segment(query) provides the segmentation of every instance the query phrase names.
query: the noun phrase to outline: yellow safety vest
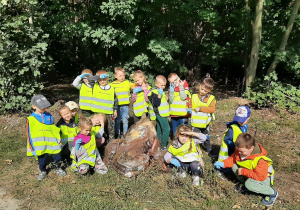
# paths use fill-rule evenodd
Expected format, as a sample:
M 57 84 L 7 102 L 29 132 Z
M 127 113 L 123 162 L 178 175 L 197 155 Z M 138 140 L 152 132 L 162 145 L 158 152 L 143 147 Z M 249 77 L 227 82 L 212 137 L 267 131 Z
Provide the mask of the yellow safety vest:
M 196 148 L 194 140 L 190 139 L 189 140 L 188 142 L 187 142 L 179 148 L 177 149 L 172 146 L 172 145 L 168 148 L 168 152 L 169 152 L 174 156 L 180 160 L 182 162 L 188 162 L 197 161 L 201 161 L 202 155 L 202 153 L 199 145 L 196 146 L 199 148 Z M 189 151 L 190 145 L 190 141 L 192 141 L 192 147 L 191 151 Z
M 93 95 L 92 88 L 89 87 L 84 83 L 83 82 L 80 89 L 79 104 L 81 110 L 91 110 L 92 100 Z
M 185 100 L 181 100 L 179 92 L 174 92 L 174 98 L 173 103 L 170 104 L 170 113 L 171 115 L 182 116 L 186 116 L 187 114 L 187 110 L 185 109 L 189 108 L 187 106 L 187 101 Z M 185 90 L 185 92 L 190 99 L 191 97 L 190 92 L 187 90 Z
M 169 104 L 166 99 L 165 97 L 165 93 L 163 93 L 163 95 L 161 97 L 161 103 L 159 107 L 158 106 L 159 115 L 162 117 L 166 117 L 170 116 L 170 109 Z M 153 104 L 152 106 L 151 101 L 149 101 L 149 110 L 150 118 L 152 121 L 151 117 L 152 111 L 154 114 L 155 118 L 156 118 L 155 114 L 153 110 Z M 152 93 L 159 95 L 158 94 L 158 89 L 154 89 L 149 93 L 148 97 L 152 95 Z
M 145 101 L 144 92 L 145 91 L 140 91 L 142 92 L 137 93 L 137 97 L 135 102 L 133 104 L 133 111 L 135 115 L 135 116 L 140 117 L 145 113 L 147 113 L 148 112 L 147 107 L 148 107 L 148 103 Z M 152 89 L 150 88 L 152 87 L 148 86 L 148 90 Z
M 221 145 L 219 154 L 218 159 L 218 161 L 222 161 L 227 159 L 229 156 L 228 151 L 228 147 L 224 140 L 227 133 L 230 127 L 233 129 L 233 142 L 235 143 L 236 140 L 238 136 L 242 133 L 243 133 L 239 127 L 238 125 L 234 124 L 232 124 L 225 132 L 223 136 L 222 142 Z
M 118 105 L 127 105 L 131 102 L 129 101 L 130 93 L 130 82 L 127 80 L 126 80 L 122 82 L 121 83 L 117 81 L 112 82 L 110 85 L 115 88 L 115 92 L 118 100 Z
M 97 149 L 96 144 L 95 133 L 91 133 L 91 140 L 87 143 L 83 145 L 82 145 L 87 152 L 88 155 L 86 156 L 81 156 L 81 161 L 79 162 L 77 162 L 77 158 L 75 157 L 71 154 L 70 156 L 73 160 L 73 165 L 72 163 L 71 169 L 74 170 L 79 166 L 84 163 L 85 163 L 93 167 L 95 166 L 95 162 L 97 157 Z
M 31 138 L 32 145 L 34 150 L 36 151 L 36 156 L 40 156 L 44 154 L 57 154 L 61 152 L 61 148 L 60 144 L 61 140 L 60 133 L 60 129 L 53 124 L 49 125 L 43 123 L 39 121 L 33 116 L 30 116 L 26 119 L 28 119 Z M 27 156 L 33 156 L 32 152 L 31 152 L 29 144 L 27 142 Z
M 205 103 L 200 100 L 198 94 L 193 94 L 192 97 L 192 111 L 191 120 L 191 124 L 193 127 L 202 128 L 206 128 L 214 117 L 214 113 L 206 113 L 199 111 L 201 112 L 195 112 L 194 109 L 200 107 L 209 107 L 211 103 L 215 100 L 215 97 L 212 95 L 210 95 L 208 101 Z
M 74 120 L 76 125 L 80 124 L 79 123 L 79 116 L 78 112 L 75 116 L 75 119 Z
M 62 147 L 68 142 L 73 142 L 74 138 L 79 132 L 79 128 L 77 127 L 72 127 L 72 128 L 65 125 L 61 125 L 60 127 L 61 131 L 62 135 L 61 133 L 62 143 Z
M 93 88 L 93 95 L 92 106 L 91 110 L 96 113 L 113 114 L 114 98 L 114 89 L 111 85 L 111 88 L 108 90 L 102 90 L 98 83 L 96 83 Z
M 250 170 L 254 170 L 255 169 L 257 165 L 261 158 L 268 162 L 268 176 L 269 176 L 271 181 L 271 185 L 273 185 L 274 181 L 274 174 L 275 172 L 272 165 L 273 165 L 273 161 L 269 158 L 265 156 L 260 156 L 253 159 L 245 159 L 240 161 L 236 160 L 236 164 L 242 167 Z

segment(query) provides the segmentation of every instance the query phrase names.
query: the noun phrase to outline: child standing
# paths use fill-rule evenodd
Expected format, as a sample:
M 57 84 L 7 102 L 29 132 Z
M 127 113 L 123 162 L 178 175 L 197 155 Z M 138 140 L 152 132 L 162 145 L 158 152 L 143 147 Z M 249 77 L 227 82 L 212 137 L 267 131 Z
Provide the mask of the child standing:
M 69 107 L 70 110 L 72 115 L 72 118 L 75 122 L 77 126 L 79 122 L 79 107 L 76 102 L 72 101 L 68 101 L 65 105 Z
M 91 110 L 92 100 L 92 87 L 88 80 L 88 78 L 92 76 L 93 74 L 91 70 L 89 69 L 84 69 L 82 72 L 82 74 L 76 77 L 72 84 L 73 84 L 73 86 L 80 90 L 79 99 L 79 103 L 81 111 L 82 109 L 82 114 L 86 116 L 87 117 L 91 116 L 93 114 Z
M 278 195 L 277 191 L 269 185 L 273 185 L 274 175 L 274 171 L 272 165 L 273 164 L 272 160 L 267 157 L 267 152 L 260 144 L 256 144 L 254 139 L 251 135 L 246 133 L 241 133 L 237 138 L 235 144 L 235 151 L 230 157 L 223 161 L 218 161 L 214 164 L 216 168 L 232 168 L 232 170 L 241 183 L 238 183 L 235 187 L 236 191 L 244 192 L 249 191 L 254 192 L 260 194 L 266 195 L 265 199 L 261 202 L 268 207 L 273 205 Z
M 169 97 L 170 110 L 173 136 L 175 136 L 176 130 L 179 125 L 184 124 L 188 124 L 188 118 L 191 114 L 187 113 L 187 108 L 189 107 L 189 103 L 191 96 L 189 90 L 188 84 L 185 80 L 181 80 L 176 73 L 172 73 L 168 75 L 168 80 L 170 84 Z
M 135 84 L 130 82 L 127 80 L 125 80 L 125 70 L 121 67 L 116 67 L 115 70 L 115 78 L 118 79 L 110 84 L 110 85 L 115 88 L 115 90 L 116 96 L 118 100 L 117 117 L 115 121 L 115 138 L 119 139 L 120 137 L 121 139 L 121 130 L 120 132 L 121 120 L 123 124 L 123 130 L 122 134 L 125 135 L 128 129 L 129 110 L 129 106 L 130 100 L 129 102 L 130 94 L 130 89 L 134 88 Z
M 169 163 L 178 168 L 178 173 L 176 174 L 184 178 L 186 177 L 186 172 L 192 174 L 193 184 L 197 186 L 199 185 L 199 176 L 201 175 L 204 164 L 202 157 L 202 153 L 199 144 L 203 143 L 206 139 L 205 135 L 200 133 L 192 132 L 192 129 L 187 125 L 183 125 L 178 126 L 175 136 L 175 140 L 172 145 L 168 148 L 168 152 L 165 154 L 164 158 L 167 163 Z
M 72 114 L 68 106 L 64 105 L 62 105 L 59 109 L 59 113 L 61 117 L 61 119 L 57 122 L 56 126 L 60 128 L 61 132 L 62 143 L 62 147 L 64 152 L 68 151 L 68 155 L 73 146 L 73 142 L 74 138 L 77 134 L 79 131 L 77 126 L 75 122 L 72 117 Z
M 214 86 L 214 80 L 210 78 L 205 78 L 201 83 L 200 87 L 199 92 L 198 94 L 193 94 L 192 97 L 192 101 L 190 104 L 191 109 L 188 109 L 188 112 L 192 113 L 191 118 L 191 124 L 193 127 L 193 131 L 196 132 L 202 133 L 208 136 L 204 144 L 206 151 L 211 157 L 215 157 L 216 156 L 213 152 L 210 141 L 209 134 L 210 128 L 210 124 L 211 122 L 214 118 L 215 107 L 216 101 L 214 96 L 210 94 Z
M 135 123 L 143 117 L 146 117 L 146 113 L 148 113 L 148 109 L 147 111 L 148 105 L 148 95 L 150 92 L 151 87 L 147 84 L 145 75 L 143 73 L 141 70 L 137 70 L 132 76 L 135 82 L 135 85 L 132 96 L 133 105 L 134 119 L 134 123 Z
M 156 116 L 156 122 L 157 122 L 156 126 L 158 138 L 160 139 L 162 145 L 161 150 L 163 151 L 167 149 L 168 140 L 170 132 L 170 128 L 168 120 L 169 115 L 170 117 L 169 105 L 167 101 L 165 93 L 163 91 L 166 85 L 166 78 L 162 75 L 158 75 L 156 78 L 155 83 L 156 87 L 151 89 L 151 91 L 148 96 L 149 100 L 149 113 L 150 111 L 150 107 L 152 108 Z M 151 117 L 151 112 L 150 114 L 150 119 Z
M 46 112 L 46 109 L 51 106 L 48 100 L 42 95 L 34 95 L 31 100 L 32 107 L 35 111 L 27 118 L 26 128 L 27 134 L 27 156 L 35 156 L 38 160 L 40 172 L 37 179 L 42 180 L 46 177 L 47 173 L 46 170 L 48 155 L 51 155 L 54 161 L 55 165 L 55 170 L 58 175 L 62 177 L 66 175 L 66 173 L 61 167 L 61 154 L 60 156 L 61 148 L 61 138 L 59 133 L 60 129 L 56 127 L 53 123 L 53 119 L 52 115 Z
M 115 93 L 114 89 L 115 88 L 110 85 L 107 84 L 109 79 L 109 76 L 105 70 L 98 70 L 96 74 L 98 80 L 99 81 L 94 84 L 93 90 L 92 111 L 95 113 L 101 113 L 107 115 L 108 122 L 107 125 L 108 126 L 106 130 L 109 135 L 109 139 L 113 139 L 114 137 L 114 120 L 117 116 L 117 105 L 118 101 L 116 96 L 115 98 Z
M 72 171 L 77 172 L 83 175 L 87 173 L 90 169 L 92 167 L 94 168 L 96 173 L 103 174 L 107 173 L 108 169 L 107 168 L 103 162 L 99 153 L 97 149 L 96 142 L 96 135 L 92 130 L 93 125 L 90 119 L 85 118 L 81 118 L 79 122 L 79 128 L 80 132 L 74 139 L 74 146 L 71 152 L 71 157 L 73 160 L 73 162 L 71 166 Z

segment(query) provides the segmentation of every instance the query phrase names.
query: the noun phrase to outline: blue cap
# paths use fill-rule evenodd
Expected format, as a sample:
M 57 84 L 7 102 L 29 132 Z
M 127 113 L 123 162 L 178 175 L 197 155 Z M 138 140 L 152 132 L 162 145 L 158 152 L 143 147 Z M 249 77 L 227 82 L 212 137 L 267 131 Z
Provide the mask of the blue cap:
M 240 123 L 244 123 L 250 116 L 251 115 L 251 111 L 249 107 L 247 106 L 241 106 L 237 108 L 235 116 L 234 115 L 233 121 L 236 121 Z

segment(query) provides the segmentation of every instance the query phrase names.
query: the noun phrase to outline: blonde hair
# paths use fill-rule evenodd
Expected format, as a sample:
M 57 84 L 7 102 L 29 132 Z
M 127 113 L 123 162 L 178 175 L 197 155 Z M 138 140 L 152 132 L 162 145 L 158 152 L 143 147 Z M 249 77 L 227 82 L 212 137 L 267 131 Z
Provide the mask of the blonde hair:
M 166 83 L 167 82 L 165 77 L 163 75 L 159 75 L 156 77 L 155 84 L 157 84 L 158 82 L 162 82 Z
M 91 74 L 92 77 L 93 73 L 90 69 L 84 69 L 82 72 L 82 74 L 87 73 Z
M 178 126 L 175 134 L 175 139 L 178 139 L 179 141 L 179 136 L 181 132 L 191 132 L 192 130 L 193 129 L 189 126 L 184 124 L 182 124 Z M 192 149 L 192 141 L 189 137 L 190 143 L 190 145 L 188 151 L 190 152 Z
M 87 118 L 83 116 L 80 116 L 79 123 L 79 127 L 81 128 L 85 126 L 93 126 L 91 119 Z
M 120 67 L 117 67 L 113 70 L 115 70 L 115 74 L 120 71 L 124 73 L 125 75 L 125 71 L 124 68 Z
M 179 76 L 175 73 L 170 73 L 168 76 L 168 82 L 170 78 L 174 76 Z
M 142 71 L 141 70 L 137 70 L 132 76 L 132 77 L 134 80 L 135 82 L 137 77 L 142 78 L 144 83 L 146 84 L 147 82 L 146 83 L 146 78 Z
M 59 111 L 59 115 L 61 111 L 65 109 L 68 109 L 70 113 L 71 113 L 71 112 L 70 108 L 66 105 L 61 105 L 58 110 Z

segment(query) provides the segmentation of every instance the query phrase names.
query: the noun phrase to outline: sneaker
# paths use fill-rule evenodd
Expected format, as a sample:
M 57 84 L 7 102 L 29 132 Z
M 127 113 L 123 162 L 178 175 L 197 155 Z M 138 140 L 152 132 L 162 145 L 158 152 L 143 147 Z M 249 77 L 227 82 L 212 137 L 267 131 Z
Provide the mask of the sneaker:
M 226 180 L 227 180 L 226 176 L 224 175 L 225 174 L 220 171 L 216 172 L 218 173 L 219 178 L 225 181 Z
M 199 186 L 200 184 L 200 177 L 196 175 L 193 175 L 192 178 L 194 187 L 195 186 Z
M 46 178 L 47 174 L 47 172 L 43 171 L 45 172 L 40 172 L 37 179 L 38 180 L 40 181 Z
M 172 176 L 172 180 L 176 178 L 174 177 L 184 178 L 188 177 L 187 176 L 186 172 L 184 171 L 182 172 L 177 172 L 175 176 L 173 174 Z
M 55 169 L 57 175 L 60 175 L 58 176 L 63 177 L 67 175 L 66 173 L 63 169 L 59 168 L 57 169 Z
M 168 149 L 166 148 L 168 147 L 164 146 L 162 147 L 161 147 L 160 151 L 166 151 Z
M 234 187 L 234 191 L 240 193 L 244 194 L 245 193 L 250 192 L 245 186 L 245 185 L 241 183 L 237 183 Z
M 272 189 L 274 190 L 274 194 L 272 195 L 266 196 L 264 200 L 262 200 L 263 205 L 267 206 L 268 207 L 272 206 L 275 202 L 275 201 L 278 196 L 278 192 L 273 188 Z

